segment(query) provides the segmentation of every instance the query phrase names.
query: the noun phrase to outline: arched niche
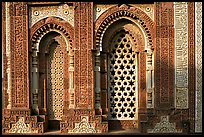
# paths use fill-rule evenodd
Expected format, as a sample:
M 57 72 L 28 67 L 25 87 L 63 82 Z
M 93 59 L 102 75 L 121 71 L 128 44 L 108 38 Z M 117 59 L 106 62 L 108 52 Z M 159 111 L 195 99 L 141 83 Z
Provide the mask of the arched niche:
M 67 30 L 66 25 L 68 24 L 54 17 L 51 17 L 40 21 L 31 28 L 29 53 L 30 73 L 30 85 L 31 89 L 30 93 L 30 102 L 32 109 L 33 114 L 42 115 L 46 115 L 51 122 L 51 123 L 47 125 L 57 125 L 59 130 L 59 124 L 62 119 L 64 109 L 74 108 L 74 87 L 73 83 L 74 65 L 74 57 L 72 49 L 73 36 L 69 33 L 73 30 Z
M 95 109 L 98 114 L 106 116 L 109 122 L 109 127 L 117 127 L 118 125 L 113 120 L 109 119 L 110 115 L 110 97 L 109 93 L 110 83 L 110 58 L 112 48 L 114 40 L 112 39 L 117 39 L 117 35 L 121 35 L 119 34 L 123 31 L 124 35 L 128 35 L 129 41 L 131 41 L 133 52 L 136 56 L 135 61 L 135 74 L 136 78 L 135 80 L 136 86 L 136 90 L 135 94 L 137 99 L 137 101 L 133 103 L 136 105 L 135 113 L 134 117 L 138 117 L 130 120 L 127 119 L 121 120 L 118 119 L 121 126 L 121 128 L 130 128 L 134 127 L 136 128 L 140 125 L 141 115 L 144 115 L 144 110 L 154 107 L 154 71 L 153 56 L 154 52 L 153 38 L 153 32 L 151 27 L 152 21 L 143 12 L 138 9 L 132 7 L 125 6 L 121 7 L 114 7 L 108 10 L 100 16 L 96 22 L 96 36 L 95 41 L 96 43 L 95 52 Z M 135 13 L 131 11 L 138 11 Z M 150 22 L 144 22 L 149 21 Z

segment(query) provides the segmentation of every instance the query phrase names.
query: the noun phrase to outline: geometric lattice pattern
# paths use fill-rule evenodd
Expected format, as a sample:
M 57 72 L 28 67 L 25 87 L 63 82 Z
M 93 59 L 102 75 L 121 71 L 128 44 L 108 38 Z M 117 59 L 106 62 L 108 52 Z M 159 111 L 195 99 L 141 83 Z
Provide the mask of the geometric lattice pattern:
M 58 46 L 53 45 L 51 47 L 50 45 L 50 50 L 48 62 L 48 67 L 49 65 L 48 72 L 48 106 L 49 112 L 48 110 L 49 120 L 61 120 L 63 112 L 63 92 L 64 86 L 63 81 L 63 50 L 61 45 L 56 45 Z
M 136 118 L 136 90 L 137 92 L 136 85 L 136 64 L 135 60 L 136 56 L 132 48 L 131 40 L 130 35 L 124 32 L 120 32 L 113 40 L 113 43 L 110 55 L 109 66 L 109 116 L 109 120 L 132 120 Z

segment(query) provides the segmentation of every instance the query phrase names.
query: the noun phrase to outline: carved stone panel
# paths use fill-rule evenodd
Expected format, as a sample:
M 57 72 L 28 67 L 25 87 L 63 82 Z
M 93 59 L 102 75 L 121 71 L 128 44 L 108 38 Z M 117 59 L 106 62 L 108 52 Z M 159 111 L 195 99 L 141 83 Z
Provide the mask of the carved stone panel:
M 175 26 L 175 83 L 176 87 L 175 92 L 175 107 L 181 109 L 188 108 L 188 30 L 187 32 L 188 28 L 188 19 L 187 6 L 187 2 L 175 2 L 174 5 L 175 9 L 174 10 L 175 18 L 174 22 Z

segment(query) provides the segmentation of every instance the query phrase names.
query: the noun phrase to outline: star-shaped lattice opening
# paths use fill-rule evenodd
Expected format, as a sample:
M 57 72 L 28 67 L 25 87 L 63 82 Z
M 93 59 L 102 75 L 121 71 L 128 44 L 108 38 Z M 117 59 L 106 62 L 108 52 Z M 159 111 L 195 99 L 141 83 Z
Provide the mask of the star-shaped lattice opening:
M 124 69 L 124 65 L 120 65 L 120 69 L 123 70 Z
M 120 113 L 121 111 L 122 113 L 126 111 L 125 110 L 123 107 L 120 109 Z
M 122 96 L 120 99 L 121 102 L 125 101 L 125 98 Z

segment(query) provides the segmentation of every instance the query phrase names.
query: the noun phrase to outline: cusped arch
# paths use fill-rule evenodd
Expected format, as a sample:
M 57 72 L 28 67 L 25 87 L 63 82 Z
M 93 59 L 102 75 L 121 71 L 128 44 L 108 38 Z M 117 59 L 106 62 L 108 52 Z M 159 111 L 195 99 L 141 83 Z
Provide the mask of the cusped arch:
M 154 49 L 153 44 L 154 38 L 154 23 L 153 21 L 146 13 L 139 9 L 135 7 L 133 7 L 126 5 L 123 4 L 122 6 L 118 6 L 118 5 L 112 7 L 99 16 L 95 23 L 95 41 L 96 43 L 94 48 L 102 48 L 102 43 L 103 37 L 106 31 L 109 27 L 110 25 L 119 20 L 124 18 L 129 20 L 133 22 L 140 27 L 143 32 L 144 32 L 147 39 L 148 47 L 150 49 Z
M 134 48 L 133 46 L 135 52 L 140 52 L 144 51 L 145 47 L 146 44 L 147 46 L 147 43 L 145 39 L 145 35 L 142 31 L 141 28 L 134 24 L 134 22 L 130 21 L 127 19 L 121 19 L 116 21 L 112 24 L 111 24 L 104 34 L 102 41 L 103 51 L 108 52 L 109 52 L 109 45 L 111 45 L 111 40 L 112 42 L 113 37 L 122 31 L 123 31 L 131 37 L 132 43 L 134 44 Z
M 41 40 L 44 36 L 50 32 L 54 31 L 55 32 L 59 33 L 65 40 L 67 47 L 67 52 L 72 51 L 73 41 L 74 43 L 74 38 L 73 34 L 74 30 L 72 26 L 67 22 L 59 18 L 55 17 L 47 17 L 49 18 L 45 18 L 39 21 L 35 24 L 34 24 L 30 30 L 30 45 L 29 50 L 32 51 L 32 49 L 37 49 L 38 52 L 39 48 L 39 44 Z

